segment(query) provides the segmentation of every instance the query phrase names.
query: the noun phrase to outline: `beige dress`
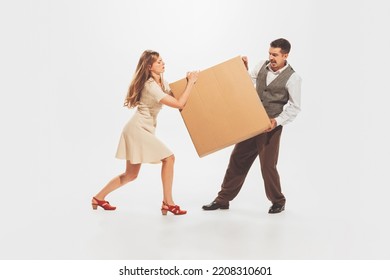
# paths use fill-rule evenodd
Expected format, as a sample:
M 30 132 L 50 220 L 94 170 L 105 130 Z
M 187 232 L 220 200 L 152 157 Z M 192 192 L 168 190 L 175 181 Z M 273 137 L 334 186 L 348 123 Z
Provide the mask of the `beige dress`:
M 116 158 L 130 160 L 130 162 L 134 164 L 143 163 L 160 163 L 162 159 L 166 158 L 173 154 L 155 135 L 155 130 L 157 122 L 157 116 L 162 106 L 159 102 L 166 94 L 156 82 L 151 77 L 145 84 L 144 90 L 142 90 L 140 102 L 134 115 L 127 123 L 124 127 L 122 132 L 117 150 Z M 170 91 L 169 84 L 164 80 L 164 85 L 166 90 Z

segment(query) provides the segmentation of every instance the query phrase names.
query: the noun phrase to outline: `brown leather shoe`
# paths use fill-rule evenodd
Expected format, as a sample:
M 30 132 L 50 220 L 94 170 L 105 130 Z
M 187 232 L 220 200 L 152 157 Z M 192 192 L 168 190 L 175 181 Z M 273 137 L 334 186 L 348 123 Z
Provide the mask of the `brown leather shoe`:
M 273 204 L 270 208 L 268 212 L 268 213 L 273 214 L 279 213 L 285 210 L 285 205 L 275 204 Z

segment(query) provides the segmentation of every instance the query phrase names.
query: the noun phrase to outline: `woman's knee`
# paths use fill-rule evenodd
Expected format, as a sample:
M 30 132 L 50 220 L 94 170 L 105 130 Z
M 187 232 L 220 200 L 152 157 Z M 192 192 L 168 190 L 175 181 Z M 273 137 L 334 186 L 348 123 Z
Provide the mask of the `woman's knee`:
M 136 179 L 138 175 L 138 173 L 132 172 L 126 172 L 124 173 L 120 176 L 121 182 L 126 183 L 127 183 Z
M 166 163 L 172 163 L 172 165 L 175 161 L 175 157 L 172 153 L 172 155 L 166 158 L 165 158 L 162 160 L 163 164 Z

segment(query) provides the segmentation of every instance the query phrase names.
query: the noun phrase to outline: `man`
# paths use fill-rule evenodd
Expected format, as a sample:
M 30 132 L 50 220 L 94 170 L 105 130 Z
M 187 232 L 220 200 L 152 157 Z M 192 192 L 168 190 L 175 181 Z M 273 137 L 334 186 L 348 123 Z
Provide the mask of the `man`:
M 261 62 L 249 73 L 256 86 L 256 90 L 267 113 L 271 122 L 271 127 L 263 133 L 235 145 L 231 155 L 229 164 L 220 191 L 214 201 L 209 204 L 202 207 L 205 210 L 229 209 L 229 202 L 235 198 L 241 189 L 249 170 L 257 156 L 259 156 L 262 175 L 267 198 L 273 203 L 268 212 L 271 214 L 283 212 L 285 208 L 286 199 L 282 192 L 279 175 L 276 167 L 278 159 L 279 149 L 279 145 L 283 126 L 293 121 L 300 111 L 301 79 L 287 62 L 287 60 L 291 47 L 290 43 L 286 39 L 280 38 L 270 43 L 269 54 L 269 60 Z M 248 70 L 248 61 L 246 57 L 242 57 L 243 61 Z

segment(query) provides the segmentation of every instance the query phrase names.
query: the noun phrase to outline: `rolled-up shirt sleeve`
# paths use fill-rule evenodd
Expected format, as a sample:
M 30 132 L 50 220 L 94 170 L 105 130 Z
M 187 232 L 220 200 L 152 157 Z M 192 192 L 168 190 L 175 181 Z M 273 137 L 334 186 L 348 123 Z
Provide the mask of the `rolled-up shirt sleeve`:
M 248 72 L 251 79 L 254 85 L 256 85 L 256 81 L 258 76 L 258 74 L 261 68 L 265 62 L 266 61 L 261 61 L 257 64 L 256 64 L 254 68 L 253 68 L 249 71 Z

